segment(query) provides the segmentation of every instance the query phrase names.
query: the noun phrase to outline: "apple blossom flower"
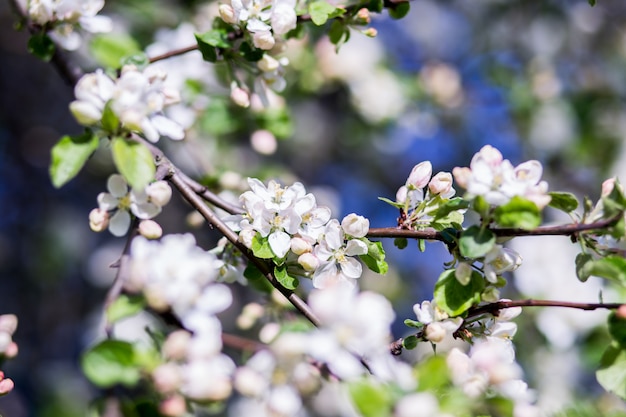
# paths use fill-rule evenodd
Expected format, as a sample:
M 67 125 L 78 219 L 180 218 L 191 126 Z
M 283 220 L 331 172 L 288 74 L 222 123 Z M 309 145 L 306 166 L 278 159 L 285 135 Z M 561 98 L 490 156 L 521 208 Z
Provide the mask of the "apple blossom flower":
M 504 205 L 515 196 L 523 197 L 535 203 L 540 210 L 550 202 L 550 197 L 547 193 L 548 186 L 545 181 L 541 181 L 542 169 L 541 163 L 535 160 L 528 161 L 514 167 L 509 160 L 504 159 L 501 153 L 494 147 L 486 144 L 472 159 L 469 167 L 457 167 L 453 170 L 453 174 L 458 184 L 467 190 L 466 198 L 473 198 L 481 195 L 490 205 Z
M 484 266 L 483 270 L 486 279 L 491 283 L 496 284 L 498 276 L 505 272 L 515 271 L 522 264 L 522 258 L 517 252 L 512 249 L 506 248 L 500 245 L 494 245 L 494 247 L 486 254 L 483 262 Z
M 413 307 L 414 313 L 416 314 L 417 320 L 425 325 L 425 337 L 431 342 L 436 344 L 441 342 L 448 336 L 457 331 L 463 322 L 462 317 L 449 318 L 448 314 L 436 306 L 435 300 L 431 301 L 424 301 L 420 304 L 415 304 Z
M 82 42 L 81 36 L 77 31 L 79 28 L 87 32 L 96 33 L 110 32 L 112 28 L 112 22 L 110 18 L 103 16 L 97 16 L 98 12 L 104 7 L 105 0 L 30 0 L 28 3 L 28 15 L 34 22 L 40 25 L 52 25 L 52 29 L 49 33 L 50 37 L 58 43 L 63 48 L 69 50 L 75 50 L 79 48 Z
M 98 217 L 102 217 L 102 212 L 113 213 L 108 222 L 109 230 L 114 236 L 123 236 L 128 230 L 131 220 L 131 213 L 140 219 L 151 219 L 160 213 L 161 207 L 153 202 L 145 191 L 129 190 L 129 187 L 124 177 L 118 174 L 114 174 L 109 177 L 107 183 L 108 193 L 100 193 L 97 198 L 99 206 L 99 211 L 90 216 L 90 223 Z
M 342 228 L 345 233 L 353 237 L 358 238 L 365 237 L 369 230 L 369 220 L 362 216 L 357 215 L 354 213 L 352 213 L 346 216 L 345 216 L 341 223 Z
M 431 178 L 432 174 L 432 164 L 428 161 L 424 161 L 414 166 L 407 180 L 405 185 L 411 189 L 423 189 L 429 182 Z
M 367 254 L 368 250 L 367 245 L 360 240 L 354 239 L 349 240 L 345 244 L 345 234 L 339 223 L 336 219 L 333 219 L 327 224 L 323 239 L 314 249 L 314 255 L 322 262 L 322 266 L 316 270 L 313 276 L 313 283 L 316 288 L 325 288 L 337 284 L 355 286 L 355 280 L 361 276 L 362 272 L 362 265 L 353 257 L 355 256 Z

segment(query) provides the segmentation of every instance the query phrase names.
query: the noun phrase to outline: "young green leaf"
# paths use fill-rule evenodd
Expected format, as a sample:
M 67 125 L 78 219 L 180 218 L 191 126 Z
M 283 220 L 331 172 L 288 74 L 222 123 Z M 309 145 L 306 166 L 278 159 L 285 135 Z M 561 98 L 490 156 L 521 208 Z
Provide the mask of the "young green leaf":
M 56 50 L 54 42 L 50 38 L 46 33 L 41 32 L 32 35 L 28 40 L 27 49 L 30 53 L 46 62 L 51 60 Z
M 494 233 L 487 229 L 483 229 L 476 225 L 470 227 L 462 233 L 459 239 L 459 247 L 461 255 L 467 258 L 474 259 L 485 256 L 494 246 L 496 241 L 496 237 Z
M 121 294 L 117 299 L 106 308 L 106 318 L 108 323 L 114 323 L 124 318 L 132 316 L 138 313 L 146 306 L 145 300 L 142 296 Z
M 528 230 L 538 227 L 541 223 L 541 218 L 540 211 L 535 203 L 518 196 L 514 196 L 507 204 L 497 207 L 494 213 L 497 224 L 503 227 L 519 228 Z
M 257 258 L 266 259 L 271 259 L 275 256 L 269 244 L 267 237 L 265 238 L 261 237 L 260 233 L 257 233 L 252 240 L 252 245 L 251 249 L 253 253 Z
M 397 3 L 392 3 L 392 6 L 388 8 L 389 14 L 391 18 L 396 19 L 400 19 L 406 16 L 410 10 L 410 5 L 408 1 Z
M 611 336 L 619 345 L 622 349 L 626 349 L 626 319 L 617 316 L 615 312 L 612 312 L 608 318 L 608 329 Z
M 616 344 L 612 344 L 607 349 L 602 357 L 599 368 L 596 372 L 596 377 L 601 386 L 608 391 L 613 393 L 623 399 L 626 399 L 626 350 L 622 349 Z
M 297 278 L 293 277 L 288 274 L 286 265 L 282 265 L 274 267 L 274 273 L 277 280 L 282 286 L 288 289 L 293 290 L 300 284 Z
M 392 399 L 385 385 L 377 384 L 369 379 L 363 379 L 349 383 L 348 387 L 351 398 L 359 413 L 364 417 L 387 417 L 391 415 Z
M 112 100 L 106 103 L 104 108 L 101 121 L 102 127 L 107 133 L 111 134 L 115 134 L 119 127 L 119 119 L 112 109 L 111 106 Z
M 150 182 L 154 180 L 156 169 L 153 156 L 149 149 L 144 145 L 138 142 L 119 137 L 114 137 L 111 144 L 113 160 L 119 172 L 123 175 L 126 180 L 134 189 L 143 190 Z
M 419 340 L 415 335 L 411 335 L 406 337 L 405 337 L 402 342 L 403 348 L 404 348 L 408 350 L 414 349 L 417 345 L 419 341 Z
M 113 34 L 103 34 L 92 37 L 89 47 L 94 57 L 100 65 L 111 68 L 119 68 L 124 59 L 129 56 L 137 54 L 141 52 L 141 48 L 138 42 L 131 36 L 127 34 L 117 33 Z
M 228 39 L 228 33 L 223 29 L 215 29 L 209 31 L 202 34 L 196 34 L 195 36 L 199 44 L 201 43 L 213 46 L 219 48 L 228 48 L 231 46 Z
M 458 316 L 466 311 L 481 300 L 481 294 L 485 286 L 483 277 L 477 271 L 473 271 L 467 285 L 462 285 L 455 276 L 455 269 L 442 272 L 435 286 L 434 294 L 434 298 L 438 306 L 451 316 Z
M 368 253 L 365 255 L 361 255 L 360 257 L 370 270 L 383 275 L 387 273 L 388 269 L 388 265 L 385 259 L 385 252 L 381 242 L 377 241 L 373 242 L 366 239 L 364 240 L 368 247 Z
M 105 340 L 87 351 L 81 358 L 81 363 L 83 371 L 89 380 L 95 385 L 102 388 L 108 388 L 120 384 L 130 387 L 134 386 L 140 381 L 140 369 L 135 362 L 135 355 L 132 343 L 116 340 Z
M 462 198 L 457 197 L 444 202 L 444 203 L 439 206 L 437 210 L 434 214 L 434 219 L 439 219 L 447 217 L 450 213 L 469 208 L 470 203 Z
M 399 249 L 403 249 L 407 247 L 408 245 L 408 240 L 405 238 L 395 238 L 394 241 L 394 245 Z
M 591 261 L 587 271 L 589 275 L 596 276 L 617 281 L 622 284 L 626 284 L 626 259 L 620 256 L 614 255 L 609 255 L 609 256 L 592 261 Z
M 51 155 L 50 176 L 54 187 L 59 188 L 76 176 L 89 158 L 97 148 L 99 143 L 98 137 L 89 130 L 82 135 L 74 136 L 67 135 L 61 138 L 57 144 L 52 148 Z
M 569 213 L 577 209 L 579 204 L 577 199 L 572 193 L 562 192 L 549 192 L 551 199 L 549 206 L 565 212 Z
M 336 7 L 323 0 L 318 0 L 309 4 L 309 14 L 314 24 L 318 26 L 325 24 L 329 17 L 329 15 L 335 11 Z
M 261 292 L 269 294 L 273 291 L 273 287 L 269 281 L 265 278 L 263 274 L 256 266 L 251 263 L 249 263 L 243 273 L 244 276 L 248 281 L 252 287 Z
M 575 265 L 577 278 L 582 282 L 587 281 L 590 275 L 591 270 L 593 262 L 593 257 L 589 254 L 583 253 L 579 253 L 575 259 Z

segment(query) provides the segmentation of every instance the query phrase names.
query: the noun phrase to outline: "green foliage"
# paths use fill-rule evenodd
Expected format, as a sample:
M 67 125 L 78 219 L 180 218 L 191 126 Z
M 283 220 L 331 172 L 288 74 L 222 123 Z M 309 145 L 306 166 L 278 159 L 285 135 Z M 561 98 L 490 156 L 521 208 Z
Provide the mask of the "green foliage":
M 601 386 L 608 391 L 615 394 L 623 399 L 626 399 L 626 350 L 621 348 L 616 344 L 612 344 L 606 350 L 601 360 L 599 369 L 596 372 L 596 377 Z
M 274 268 L 274 274 L 278 282 L 284 287 L 288 289 L 292 290 L 296 289 L 299 284 L 299 280 L 296 278 L 289 275 L 287 271 L 287 266 L 283 264 Z
M 466 209 L 470 206 L 469 202 L 459 197 L 456 197 L 446 201 L 439 206 L 433 217 L 435 220 L 442 219 L 448 217 L 452 213 L 457 212 L 460 210 Z
M 562 211 L 568 213 L 572 212 L 578 208 L 578 201 L 575 196 L 571 193 L 565 192 L 549 192 L 551 199 L 549 206 Z
M 119 384 L 130 387 L 134 386 L 139 382 L 141 375 L 140 369 L 135 360 L 135 353 L 133 344 L 127 342 L 116 340 L 105 340 L 88 350 L 81 358 L 81 363 L 83 371 L 89 380 L 95 385 L 102 388 L 109 388 Z
M 626 259 L 620 256 L 614 255 L 610 255 L 604 258 L 594 260 L 588 255 L 579 254 L 576 259 L 576 267 L 577 275 L 582 281 L 586 280 L 589 276 L 596 276 L 616 281 L 623 285 L 626 284 Z
M 467 258 L 474 259 L 485 256 L 494 246 L 496 242 L 496 237 L 494 233 L 487 229 L 475 225 L 470 227 L 462 233 L 459 239 L 459 248 L 461 255 Z
M 494 213 L 496 223 L 501 226 L 506 227 L 526 229 L 528 230 L 538 227 L 541 223 L 541 218 L 540 211 L 535 203 L 518 196 L 514 196 L 507 204 L 497 207 Z
M 120 123 L 119 119 L 112 109 L 111 106 L 111 101 L 106 103 L 103 111 L 102 116 L 101 122 L 103 130 L 109 133 L 114 135 L 117 131 Z
M 271 259 L 275 257 L 275 256 L 269 244 L 267 237 L 263 237 L 258 233 L 253 237 L 251 249 L 253 253 L 257 258 L 266 259 Z
M 385 252 L 381 242 L 379 241 L 374 242 L 366 239 L 362 240 L 367 244 L 368 248 L 368 254 L 360 256 L 361 260 L 366 264 L 369 269 L 375 272 L 383 275 L 388 272 L 388 265 L 385 259 Z
M 261 60 L 265 52 L 261 49 L 255 47 L 245 40 L 239 47 L 239 51 L 240 55 L 244 57 L 247 61 L 254 62 Z
M 215 29 L 201 34 L 196 34 L 195 37 L 198 44 L 198 48 L 202 54 L 205 61 L 212 62 L 217 62 L 218 56 L 216 48 L 230 48 L 230 44 L 228 40 L 228 36 L 225 29 Z
M 458 316 L 462 314 L 474 305 L 481 301 L 481 294 L 485 287 L 484 278 L 476 271 L 472 272 L 468 285 L 463 285 L 455 278 L 455 270 L 451 269 L 443 272 L 440 276 L 434 290 L 434 298 L 439 308 L 443 310 L 451 316 Z
M 210 103 L 201 117 L 200 124 L 202 131 L 214 135 L 219 136 L 235 132 L 240 126 L 238 121 L 231 113 L 229 109 L 229 104 L 226 100 L 220 99 L 213 99 Z
M 54 43 L 46 33 L 40 32 L 41 33 L 36 33 L 31 36 L 28 41 L 27 48 L 30 53 L 44 61 L 50 61 L 56 52 L 56 48 Z
M 416 348 L 419 341 L 419 340 L 415 335 L 411 335 L 406 337 L 405 337 L 402 342 L 403 348 L 409 350 Z
M 405 325 L 415 328 L 420 329 L 424 327 L 424 324 L 418 321 L 410 319 L 405 319 L 404 322 Z
M 407 1 L 403 2 L 397 3 L 392 3 L 390 7 L 388 7 L 389 14 L 391 18 L 396 19 L 400 19 L 406 16 L 410 10 L 410 3 Z
M 580 253 L 576 256 L 575 261 L 576 272 L 577 278 L 582 282 L 586 282 L 590 275 L 591 275 L 591 271 L 590 271 L 593 260 L 592 255 L 584 253 Z
M 255 289 L 263 293 L 267 293 L 268 294 L 272 292 L 273 286 L 269 282 L 264 276 L 262 272 L 253 264 L 249 263 L 243 273 L 244 277 L 248 280 L 249 284 Z
M 449 370 L 444 356 L 431 356 L 419 364 L 417 368 L 418 385 L 421 390 L 434 391 L 438 391 L 448 386 L 450 382 Z
M 102 34 L 93 37 L 89 45 L 92 55 L 100 65 L 111 68 L 119 68 L 126 57 L 132 56 L 141 53 L 141 48 L 137 41 L 130 35 L 121 33 L 113 34 Z
M 394 245 L 399 249 L 403 249 L 407 247 L 408 245 L 408 240 L 405 238 L 395 238 L 394 241 Z
M 323 0 L 318 0 L 309 4 L 309 12 L 312 21 L 315 25 L 320 26 L 326 23 L 326 22 L 335 11 L 336 7 Z
M 146 305 L 145 299 L 142 296 L 121 294 L 110 304 L 106 310 L 106 318 L 108 323 L 114 323 L 124 318 L 132 316 L 140 312 Z
M 349 383 L 349 391 L 353 402 L 360 414 L 364 417 L 387 417 L 391 415 L 392 399 L 390 394 L 385 387 L 369 379 L 364 378 L 358 381 Z
M 338 19 L 333 21 L 328 32 L 329 40 L 339 49 L 340 46 L 349 40 L 350 36 L 350 31 L 343 21 Z
M 116 167 L 126 180 L 131 187 L 138 190 L 143 190 L 149 183 L 155 179 L 156 168 L 152 154 L 148 148 L 143 143 L 119 137 L 112 138 L 111 145 L 113 159 Z
M 608 318 L 608 329 L 611 336 L 617 343 L 621 349 L 626 349 L 626 319 L 620 317 L 613 311 Z
M 76 176 L 89 158 L 97 148 L 99 143 L 99 138 L 90 131 L 87 131 L 81 135 L 73 136 L 67 135 L 61 138 L 57 144 L 52 148 L 51 155 L 51 163 L 49 172 L 54 187 L 59 188 Z

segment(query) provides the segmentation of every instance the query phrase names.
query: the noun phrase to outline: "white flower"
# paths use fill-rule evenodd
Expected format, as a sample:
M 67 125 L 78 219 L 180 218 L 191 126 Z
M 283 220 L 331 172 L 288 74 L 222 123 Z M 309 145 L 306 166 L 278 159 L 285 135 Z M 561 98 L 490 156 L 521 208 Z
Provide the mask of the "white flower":
M 463 322 L 462 317 L 449 318 L 448 314 L 436 306 L 434 301 L 424 301 L 420 304 L 414 304 L 413 309 L 418 321 L 426 325 L 425 332 L 425 337 L 433 343 L 440 343 L 449 335 L 451 335 L 456 332 Z
M 485 255 L 484 264 L 484 270 L 485 278 L 491 283 L 497 283 L 497 276 L 505 272 L 515 271 L 522 264 L 522 259 L 520 255 L 512 249 L 506 248 L 500 245 L 496 245 Z
M 105 105 L 112 98 L 115 87 L 115 82 L 100 69 L 93 73 L 86 74 L 80 78 L 74 89 L 76 100 L 70 103 L 70 110 L 79 123 L 89 126 L 94 125 L 100 122 Z
M 407 180 L 405 185 L 410 189 L 423 189 L 427 185 L 431 178 L 432 174 L 432 164 L 428 161 L 424 161 L 414 166 Z
M 314 249 L 314 254 L 324 265 L 317 269 L 313 276 L 313 283 L 316 288 L 323 288 L 337 284 L 353 286 L 354 280 L 360 277 L 362 272 L 362 266 L 353 256 L 368 254 L 367 244 L 359 240 L 353 239 L 344 244 L 344 233 L 337 219 L 333 219 L 327 224 L 323 239 Z
M 271 18 L 271 26 L 275 35 L 283 35 L 292 30 L 295 29 L 297 22 L 297 17 L 295 9 L 296 4 L 296 0 L 274 0 Z
M 130 190 L 126 181 L 120 174 L 113 174 L 108 178 L 107 187 L 110 193 L 100 193 L 97 198 L 100 211 L 114 212 L 109 221 L 109 229 L 112 234 L 116 236 L 123 236 L 127 232 L 131 219 L 130 212 L 141 219 L 149 219 L 154 217 L 161 212 L 161 207 L 149 201 L 147 195 L 142 191 Z
M 434 195 L 439 195 L 443 198 L 450 198 L 455 195 L 455 191 L 452 187 L 452 174 L 448 172 L 440 172 L 433 176 L 428 185 L 429 192 Z

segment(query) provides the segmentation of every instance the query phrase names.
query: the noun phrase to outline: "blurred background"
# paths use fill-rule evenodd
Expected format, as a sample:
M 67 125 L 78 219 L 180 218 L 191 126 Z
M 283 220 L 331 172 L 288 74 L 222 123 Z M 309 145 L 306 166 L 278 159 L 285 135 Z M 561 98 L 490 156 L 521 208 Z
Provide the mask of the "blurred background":
M 398 22 L 383 14 L 371 20 L 379 35 L 372 40 L 356 31 L 338 53 L 319 29 L 310 29 L 304 39 L 290 41 L 284 99 L 270 94 L 270 108 L 239 109 L 229 100 L 228 75 L 223 66 L 203 63 L 198 52 L 160 63 L 169 73 L 169 82 L 182 89 L 185 106 L 173 109 L 171 115 L 191 129 L 185 143 L 159 142 L 179 167 L 227 196 L 235 196 L 245 187 L 245 177 L 278 178 L 285 183 L 301 180 L 339 218 L 353 211 L 369 218 L 373 227 L 395 226 L 398 213 L 376 197 L 393 198 L 415 164 L 430 159 L 436 172 L 469 165 L 470 157 L 487 143 L 496 147 L 515 164 L 531 159 L 541 160 L 551 189 L 598 198 L 602 180 L 615 175 L 626 178 L 626 3 L 620 0 L 600 0 L 594 8 L 585 1 L 546 0 L 412 1 L 410 14 Z M 105 152 L 97 152 L 78 177 L 58 191 L 51 186 L 48 174 L 49 151 L 62 135 L 81 132 L 67 109 L 74 91 L 52 66 L 27 54 L 28 33 L 15 30 L 16 19 L 5 1 L 0 6 L 0 313 L 16 313 L 20 322 L 15 338 L 20 348 L 19 356 L 1 367 L 16 383 L 16 390 L 0 400 L 0 415 L 7 417 L 38 416 L 83 416 L 96 393 L 81 375 L 79 354 L 101 334 L 102 302 L 115 273 L 109 266 L 120 256 L 125 240 L 89 231 L 88 216 L 114 167 Z M 548 412 L 573 407 L 593 415 L 626 406 L 599 388 L 592 373 L 609 338 L 599 328 L 606 314 L 547 310 L 524 312 L 535 318 L 519 329 L 517 354 L 525 367 L 529 384 L 537 390 L 539 404 Z M 194 43 L 193 33 L 209 29 L 217 2 L 109 0 L 103 12 L 116 20 L 113 34 L 90 38 L 71 58 L 88 70 L 101 66 L 116 67 L 116 47 L 124 52 L 145 50 L 152 56 Z M 525 260 L 507 288 L 507 296 L 596 302 L 601 291 L 605 301 L 624 300 L 625 293 L 592 280 L 577 286 L 573 260 L 578 250 L 567 238 L 522 238 L 514 244 Z M 401 321 L 413 317 L 412 305 L 428 297 L 447 257 L 444 247 L 430 243 L 424 255 L 412 244 L 401 252 L 385 241 L 391 269 L 387 277 L 364 276 L 361 286 L 383 292 L 397 306 L 396 338 L 408 333 Z M 199 243 L 209 249 L 219 236 L 199 224 L 182 201 L 175 199 L 157 219 L 167 234 L 194 229 Z M 138 337 L 144 322 L 118 330 Z M 546 222 L 570 221 L 547 211 Z

